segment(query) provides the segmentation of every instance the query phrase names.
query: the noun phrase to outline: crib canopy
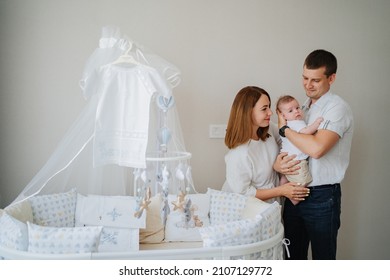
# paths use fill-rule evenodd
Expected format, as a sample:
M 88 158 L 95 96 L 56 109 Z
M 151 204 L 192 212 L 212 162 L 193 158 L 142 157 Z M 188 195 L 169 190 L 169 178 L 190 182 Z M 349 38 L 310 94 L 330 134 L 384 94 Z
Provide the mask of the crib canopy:
M 75 188 L 79 193 L 109 195 L 133 195 L 145 190 L 145 186 L 150 186 L 153 193 L 163 190 L 170 193 L 195 191 L 191 174 L 191 167 L 189 161 L 191 154 L 186 151 L 174 98 L 173 90 L 180 82 L 180 72 L 177 67 L 121 33 L 117 26 L 104 26 L 98 46 L 87 59 L 80 83 L 82 93 L 86 100 L 86 104 L 79 116 L 64 136 L 46 163 L 11 204 L 15 204 L 35 195 L 63 192 Z

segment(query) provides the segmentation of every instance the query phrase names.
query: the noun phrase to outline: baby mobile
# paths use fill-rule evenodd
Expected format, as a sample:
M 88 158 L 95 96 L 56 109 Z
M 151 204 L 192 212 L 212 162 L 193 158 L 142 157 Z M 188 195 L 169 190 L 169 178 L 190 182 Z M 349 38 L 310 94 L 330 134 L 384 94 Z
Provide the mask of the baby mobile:
M 136 208 L 135 217 L 141 217 L 144 210 L 148 210 L 148 206 L 151 202 L 151 196 L 152 192 L 151 187 L 152 182 L 151 178 L 154 178 L 155 186 L 154 193 L 159 193 L 162 201 L 161 216 L 164 226 L 170 211 L 168 196 L 174 190 L 178 195 L 177 201 L 172 203 L 175 205 L 174 210 L 179 210 L 185 213 L 186 221 L 191 220 L 195 207 L 190 207 L 191 201 L 186 200 L 186 194 L 190 192 L 192 185 L 191 169 L 185 160 L 188 159 L 190 154 L 177 151 L 168 151 L 168 145 L 172 138 L 172 134 L 171 130 L 168 126 L 167 122 L 169 110 L 176 104 L 173 96 L 167 97 L 160 95 L 155 99 L 159 110 L 159 121 L 157 135 L 158 147 L 155 156 L 146 158 L 147 168 L 138 168 L 134 170 L 134 184 L 136 188 L 137 210 Z M 175 189 L 170 188 L 172 181 L 172 172 L 174 175 L 177 183 Z M 174 172 L 169 171 L 171 166 L 169 162 L 177 164 Z M 154 167 L 151 171 L 150 166 Z M 155 167 L 152 163 L 156 163 Z

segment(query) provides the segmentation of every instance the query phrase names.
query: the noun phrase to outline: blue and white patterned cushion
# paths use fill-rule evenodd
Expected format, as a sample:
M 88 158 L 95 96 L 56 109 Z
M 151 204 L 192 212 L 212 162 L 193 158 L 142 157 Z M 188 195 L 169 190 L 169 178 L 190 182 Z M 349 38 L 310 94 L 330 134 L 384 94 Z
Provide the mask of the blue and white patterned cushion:
M 281 207 L 278 202 L 270 204 L 259 201 L 256 199 L 247 198 L 247 203 L 254 204 L 245 207 L 246 210 L 242 211 L 242 215 L 241 219 L 224 223 L 215 224 L 211 226 L 199 229 L 203 242 L 203 247 L 215 247 L 250 244 L 250 243 L 259 242 L 273 237 L 282 227 L 281 218 Z M 270 249 L 255 253 L 245 256 L 246 259 L 270 259 L 274 258 L 274 249 L 270 247 Z M 214 215 L 219 215 L 219 213 L 214 213 Z M 210 212 L 210 219 L 212 214 Z
M 4 212 L 3 213 L 0 218 L 0 245 L 8 248 L 17 250 L 26 251 L 28 243 L 28 230 L 26 224 L 16 219 Z
M 203 247 L 216 247 L 248 244 L 260 241 L 262 233 L 262 216 L 256 216 L 258 217 L 240 220 L 239 220 L 222 224 L 213 225 L 208 227 L 200 228 L 199 231 L 203 240 Z
M 73 227 L 50 227 L 37 225 L 27 222 L 28 228 L 28 251 L 33 253 L 54 254 L 60 254 L 83 253 L 96 252 L 99 244 L 100 236 L 102 230 L 102 226 Z
M 262 240 L 264 240 L 269 239 L 279 232 L 282 226 L 281 219 L 281 207 L 278 202 L 275 201 L 265 210 L 260 214 L 263 218 L 262 233 L 261 232 Z M 274 256 L 273 248 L 271 248 L 267 250 L 263 250 L 258 258 L 259 259 L 272 259 Z
M 265 210 L 260 214 L 263 218 L 263 225 L 262 232 L 263 240 L 273 237 L 280 229 L 282 224 L 281 223 L 281 207 L 278 202 L 275 201 Z
M 39 195 L 29 198 L 32 210 L 33 216 L 33 223 L 44 226 L 61 227 L 74 227 L 75 223 L 75 213 L 77 197 L 77 193 L 75 189 L 72 189 L 71 191 L 64 193 L 53 194 L 45 195 Z
M 241 219 L 242 214 L 246 204 L 247 198 L 246 196 L 240 194 L 221 191 L 209 188 L 207 192 L 210 196 L 210 221 L 211 225 L 223 224 Z

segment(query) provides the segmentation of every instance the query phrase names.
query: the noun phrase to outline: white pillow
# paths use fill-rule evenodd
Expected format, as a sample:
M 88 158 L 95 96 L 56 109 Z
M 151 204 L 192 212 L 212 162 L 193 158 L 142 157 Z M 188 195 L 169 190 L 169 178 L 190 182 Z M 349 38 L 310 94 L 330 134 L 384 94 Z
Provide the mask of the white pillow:
M 99 225 L 109 227 L 132 228 L 145 228 L 146 224 L 146 211 L 143 212 L 140 218 L 135 217 L 137 202 L 135 197 L 129 196 L 117 196 L 89 195 L 85 196 L 78 193 L 77 198 L 77 202 L 75 218 L 76 218 L 76 225 Z
M 243 208 L 242 217 L 240 218 L 244 219 L 248 218 L 252 218 L 262 213 L 271 206 L 271 203 L 268 203 L 261 200 L 255 197 L 251 196 L 250 195 L 247 199 L 247 200 L 244 210 Z
M 102 226 L 75 227 L 71 228 L 72 227 L 49 227 L 37 225 L 27 222 L 28 228 L 28 251 L 33 253 L 54 254 L 60 254 L 83 253 L 96 252 L 99 244 L 100 235 L 102 230 Z
M 188 242 L 195 241 L 202 241 L 199 231 L 199 228 L 207 226 L 210 224 L 209 217 L 209 209 L 210 203 L 209 194 L 190 194 L 186 195 L 183 205 L 179 205 L 177 195 L 169 195 L 168 199 L 170 207 L 170 212 L 167 219 L 165 230 L 165 241 L 169 242 L 172 241 L 184 241 Z M 185 205 L 189 205 L 189 212 L 184 212 Z M 186 221 L 186 213 L 190 213 L 189 221 Z M 178 205 L 180 209 L 175 209 Z M 190 199 L 190 205 L 187 204 Z
M 246 205 L 247 197 L 243 195 L 235 193 L 220 191 L 214 189 L 208 188 L 207 192 L 210 196 L 210 219 L 211 225 L 223 224 L 241 219 L 243 211 Z
M 206 227 L 199 229 L 203 242 L 203 247 L 216 247 L 248 244 L 260 241 L 261 237 L 262 227 L 262 216 L 256 216 L 258 217 L 229 222 L 224 224 L 219 224 Z
M 98 248 L 98 252 L 117 252 L 130 251 L 134 251 L 139 249 L 139 230 L 137 229 L 120 228 L 108 227 L 103 227 L 101 234 Z
M 147 213 L 146 218 L 146 227 L 139 230 L 139 243 L 150 243 L 154 244 L 157 243 L 161 243 L 164 239 L 165 232 L 164 230 L 164 226 L 162 222 L 160 211 L 161 211 L 162 204 L 161 195 L 156 195 L 151 198 L 151 202 L 148 206 L 146 213 Z
M 40 195 L 34 196 L 29 199 L 31 205 L 33 216 L 33 223 L 44 226 L 63 227 L 74 227 L 75 223 L 75 211 L 77 195 L 76 190 L 72 189 L 71 191 L 64 193 L 53 194 L 45 195 Z
M 24 200 L 24 201 L 8 206 L 4 209 L 7 213 L 16 219 L 22 222 L 26 223 L 27 221 L 32 222 L 33 222 L 33 217 L 31 205 L 29 201 L 28 200 Z
M 0 245 L 11 249 L 23 251 L 27 251 L 28 243 L 28 232 L 26 224 L 14 218 L 5 212 L 4 211 L 0 218 Z

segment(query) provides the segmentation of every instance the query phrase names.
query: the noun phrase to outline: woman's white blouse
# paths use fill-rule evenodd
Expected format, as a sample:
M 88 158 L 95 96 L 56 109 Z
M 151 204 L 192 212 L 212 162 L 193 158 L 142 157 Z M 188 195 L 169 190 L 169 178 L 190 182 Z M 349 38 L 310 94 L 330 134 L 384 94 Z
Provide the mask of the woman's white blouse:
M 257 189 L 269 189 L 277 186 L 279 181 L 277 172 L 274 171 L 273 166 L 280 149 L 280 137 L 276 125 L 271 123 L 270 126 L 269 133 L 271 136 L 264 141 L 258 140 L 260 141 L 251 140 L 247 143 L 230 150 L 225 156 L 226 172 L 226 180 L 222 188 L 223 191 L 234 192 L 249 196 L 255 196 Z M 268 200 L 270 203 L 276 199 Z

